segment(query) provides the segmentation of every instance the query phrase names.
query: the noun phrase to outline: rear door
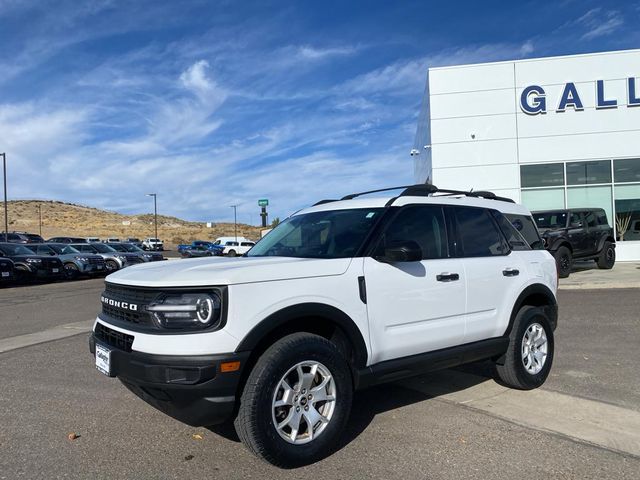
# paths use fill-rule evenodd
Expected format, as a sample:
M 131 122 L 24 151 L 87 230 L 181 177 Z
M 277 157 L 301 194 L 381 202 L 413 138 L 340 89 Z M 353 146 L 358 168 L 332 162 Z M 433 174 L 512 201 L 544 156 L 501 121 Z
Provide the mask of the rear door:
M 440 349 L 460 344 L 464 340 L 465 282 L 462 259 L 450 258 L 446 224 L 443 209 L 439 206 L 422 204 L 401 207 L 384 231 L 374 251 L 374 255 L 363 259 L 363 268 L 366 285 L 368 314 L 372 349 L 372 363 Z M 389 263 L 376 259 L 383 255 L 385 247 L 408 241 L 415 241 L 422 251 L 422 261 Z
M 457 233 L 456 254 L 463 258 L 467 292 L 466 311 L 466 323 L 464 344 L 499 336 L 503 334 L 508 323 L 512 307 L 528 275 L 526 261 L 521 252 L 511 248 L 499 226 L 498 218 L 506 222 L 505 227 L 515 230 L 509 221 L 499 212 L 477 207 L 456 207 L 451 210 L 454 216 Z M 530 250 L 529 244 L 516 233 L 520 237 L 518 246 L 524 250 Z

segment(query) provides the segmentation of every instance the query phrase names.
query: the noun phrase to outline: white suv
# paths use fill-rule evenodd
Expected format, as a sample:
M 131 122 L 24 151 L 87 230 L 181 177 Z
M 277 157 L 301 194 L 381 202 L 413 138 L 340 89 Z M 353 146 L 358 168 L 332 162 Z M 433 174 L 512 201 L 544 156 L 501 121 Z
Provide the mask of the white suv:
M 397 196 L 355 198 L 363 194 L 348 195 L 340 201 L 324 201 L 290 216 L 257 244 L 244 258 L 203 258 L 139 266 L 109 275 L 90 343 L 98 370 L 119 380 L 136 395 L 171 416 L 193 426 L 211 425 L 233 419 L 239 436 L 252 453 L 274 464 L 288 467 L 315 462 L 335 449 L 349 415 L 354 391 L 371 385 L 483 359 L 493 359 L 501 383 L 520 389 L 538 388 L 548 376 L 554 356 L 554 331 L 557 321 L 557 275 L 554 259 L 543 247 L 528 210 L 488 192 L 463 192 L 437 189 L 430 185 L 405 186 Z
M 142 248 L 145 250 L 163 251 L 164 250 L 164 246 L 162 241 L 161 240 L 157 238 L 153 238 L 149 237 L 149 238 L 144 239 L 142 243 Z
M 249 241 L 226 241 L 224 247 L 222 254 L 225 255 L 232 256 L 243 255 L 249 251 L 256 243 Z

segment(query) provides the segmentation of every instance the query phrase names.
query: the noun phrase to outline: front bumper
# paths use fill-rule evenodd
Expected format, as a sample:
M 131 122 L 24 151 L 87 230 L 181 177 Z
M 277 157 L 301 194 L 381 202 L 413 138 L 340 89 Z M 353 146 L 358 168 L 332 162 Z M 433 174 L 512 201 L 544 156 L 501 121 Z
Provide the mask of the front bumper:
M 90 352 L 95 356 L 95 348 L 96 342 L 111 350 L 110 368 L 112 376 L 116 377 L 132 392 L 149 404 L 168 415 L 191 426 L 207 426 L 221 423 L 231 418 L 234 413 L 242 372 L 249 356 L 249 352 L 209 355 L 188 356 L 156 355 L 133 351 L 129 352 L 109 344 L 92 333 L 89 339 Z M 227 362 L 240 362 L 240 368 L 232 372 L 221 372 L 220 365 Z

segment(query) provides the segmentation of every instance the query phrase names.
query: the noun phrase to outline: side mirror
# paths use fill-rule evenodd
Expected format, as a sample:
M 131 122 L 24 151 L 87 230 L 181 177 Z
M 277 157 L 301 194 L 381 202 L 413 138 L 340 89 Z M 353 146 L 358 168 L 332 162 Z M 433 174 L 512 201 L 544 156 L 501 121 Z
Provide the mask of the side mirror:
M 384 256 L 378 259 L 382 261 L 391 263 L 400 262 L 414 262 L 422 260 L 422 251 L 419 245 L 414 240 L 398 242 L 385 248 Z

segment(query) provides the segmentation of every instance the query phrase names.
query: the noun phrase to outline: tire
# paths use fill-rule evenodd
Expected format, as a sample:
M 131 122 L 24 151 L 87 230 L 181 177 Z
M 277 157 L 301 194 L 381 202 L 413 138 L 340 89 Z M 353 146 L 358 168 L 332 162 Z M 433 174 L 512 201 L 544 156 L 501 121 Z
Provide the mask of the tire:
M 66 273 L 68 279 L 74 279 L 78 278 L 80 274 L 79 269 L 76 264 L 72 263 L 68 263 L 64 264 L 65 273 Z
M 558 273 L 559 278 L 567 278 L 570 274 L 572 266 L 572 254 L 570 250 L 566 247 L 562 246 L 553 255 L 556 261 Z
M 109 259 L 107 260 L 106 260 L 105 264 L 107 272 L 114 272 L 118 270 L 120 268 L 119 267 L 118 263 L 114 260 Z
M 236 251 L 232 249 L 228 252 L 228 256 L 233 257 L 237 256 L 236 255 Z
M 616 256 L 615 251 L 615 246 L 609 241 L 605 242 L 601 253 L 596 261 L 597 265 L 599 269 L 612 269 L 615 263 Z
M 279 467 L 288 468 L 310 464 L 327 456 L 336 448 L 349 416 L 353 397 L 353 384 L 349 365 L 334 344 L 322 337 L 307 333 L 296 333 L 285 337 L 273 344 L 259 359 L 248 377 L 241 398 L 238 414 L 234 423 L 237 434 L 248 449 L 259 458 Z M 315 364 L 317 371 L 316 376 L 306 380 L 312 387 L 301 385 L 298 366 L 302 368 L 303 375 L 309 375 Z M 306 419 L 320 412 L 329 420 L 325 423 L 319 417 L 310 430 Z M 283 382 L 291 387 L 289 396 L 284 390 Z M 326 381 L 330 378 L 326 386 L 317 390 L 321 381 Z M 284 406 L 275 406 L 276 401 L 285 401 Z M 330 399 L 326 401 L 318 401 L 319 395 Z M 278 431 L 276 424 L 279 420 L 283 427 Z M 296 436 L 292 425 L 298 425 Z
M 540 387 L 545 381 L 550 371 L 554 356 L 554 335 L 549 321 L 542 308 L 530 306 L 523 306 L 517 315 L 509 337 L 509 346 L 504 358 L 504 365 L 496 364 L 496 371 L 499 382 L 511 388 L 522 390 L 529 390 Z M 528 339 L 540 343 L 536 350 L 540 355 L 535 355 L 527 345 Z M 547 341 L 542 344 L 543 334 Z

